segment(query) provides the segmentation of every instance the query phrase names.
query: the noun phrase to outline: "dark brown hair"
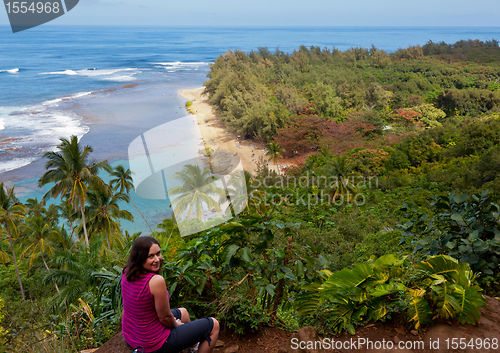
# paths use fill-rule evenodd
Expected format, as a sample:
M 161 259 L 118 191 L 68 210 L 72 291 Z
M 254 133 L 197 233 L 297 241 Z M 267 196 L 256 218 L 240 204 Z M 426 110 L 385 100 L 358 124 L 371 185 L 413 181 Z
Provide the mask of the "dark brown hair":
M 126 276 L 127 280 L 131 282 L 137 280 L 141 274 L 147 273 L 143 266 L 144 263 L 148 257 L 150 248 L 154 244 L 160 245 L 157 240 L 149 236 L 139 236 L 133 243 L 124 271 L 126 268 Z

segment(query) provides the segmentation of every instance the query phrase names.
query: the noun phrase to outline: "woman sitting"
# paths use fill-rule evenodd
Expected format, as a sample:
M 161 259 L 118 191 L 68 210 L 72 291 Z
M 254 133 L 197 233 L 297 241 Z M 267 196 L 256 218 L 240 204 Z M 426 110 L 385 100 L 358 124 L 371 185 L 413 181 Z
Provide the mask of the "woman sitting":
M 159 273 L 162 261 L 160 246 L 157 240 L 148 236 L 141 236 L 133 243 L 127 263 L 123 271 L 121 282 L 122 287 L 123 307 L 122 330 L 125 341 L 134 348 L 142 347 L 146 353 L 152 352 L 165 353 L 173 353 L 182 351 L 199 343 L 198 353 L 210 353 L 214 349 L 219 333 L 219 322 L 213 318 L 207 318 L 191 321 L 186 308 L 170 309 L 169 296 L 164 278 Z

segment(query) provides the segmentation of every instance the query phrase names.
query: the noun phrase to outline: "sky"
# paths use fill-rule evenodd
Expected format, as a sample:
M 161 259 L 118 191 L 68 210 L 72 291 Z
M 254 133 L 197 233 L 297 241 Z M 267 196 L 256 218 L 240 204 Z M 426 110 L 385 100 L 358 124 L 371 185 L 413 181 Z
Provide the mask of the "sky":
M 401 0 L 351 0 L 347 1 L 329 0 L 205 0 L 174 1 L 164 0 L 80 0 L 77 6 L 67 14 L 52 21 L 50 25 L 117 25 L 226 26 L 499 26 L 500 0 L 421 0 L 417 1 Z M 9 24 L 6 10 L 0 9 L 0 26 Z

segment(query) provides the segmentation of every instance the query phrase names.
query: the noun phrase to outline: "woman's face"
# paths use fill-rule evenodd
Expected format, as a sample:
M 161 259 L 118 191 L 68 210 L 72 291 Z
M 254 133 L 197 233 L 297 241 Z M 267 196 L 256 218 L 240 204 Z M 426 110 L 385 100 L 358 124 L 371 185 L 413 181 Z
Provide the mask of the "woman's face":
M 161 250 L 158 244 L 154 244 L 150 247 L 149 251 L 148 256 L 146 260 L 143 265 L 144 269 L 149 272 L 158 272 L 160 269 L 162 259 Z

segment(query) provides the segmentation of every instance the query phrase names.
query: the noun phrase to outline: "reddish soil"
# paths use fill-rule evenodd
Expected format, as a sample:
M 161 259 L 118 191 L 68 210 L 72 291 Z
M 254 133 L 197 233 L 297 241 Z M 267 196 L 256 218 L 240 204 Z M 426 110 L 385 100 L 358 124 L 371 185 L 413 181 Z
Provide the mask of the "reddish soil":
M 219 338 L 220 341 L 224 342 L 224 347 L 217 347 L 213 352 L 222 353 L 228 353 L 227 350 L 231 351 L 232 349 L 238 347 L 238 350 L 233 352 L 250 353 L 278 352 L 281 347 L 286 348 L 288 344 L 288 341 L 291 335 L 280 329 L 273 327 L 264 327 L 255 332 L 246 334 L 242 336 L 235 335 L 222 332 Z

